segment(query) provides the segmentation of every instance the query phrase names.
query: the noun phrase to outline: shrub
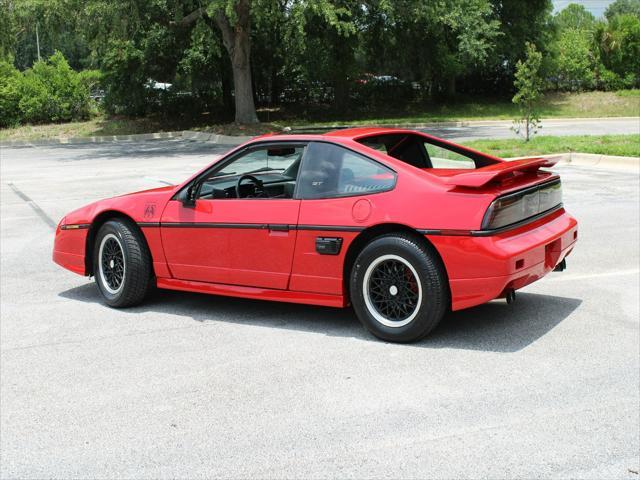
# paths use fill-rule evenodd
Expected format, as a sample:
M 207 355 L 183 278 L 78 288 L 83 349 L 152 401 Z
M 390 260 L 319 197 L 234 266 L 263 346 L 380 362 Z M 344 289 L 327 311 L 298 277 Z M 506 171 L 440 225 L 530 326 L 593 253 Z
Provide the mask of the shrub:
M 36 62 L 31 69 L 21 73 L 6 62 L 0 63 L 0 125 L 5 126 L 14 125 L 18 123 L 34 123 L 55 122 L 86 119 L 90 116 L 92 104 L 89 94 L 89 88 L 78 73 L 71 69 L 61 52 L 57 52 L 47 60 Z
M 105 99 L 105 107 L 109 113 L 132 115 L 144 115 L 147 111 L 149 101 L 145 84 L 147 80 L 143 69 L 144 55 L 142 51 L 136 48 L 132 41 L 112 41 L 104 57 L 103 66 L 104 73 L 103 82 L 107 93 Z
M 21 78 L 20 72 L 9 62 L 4 60 L 0 60 L 0 127 L 7 127 L 15 125 L 19 123 L 20 119 L 19 101 L 20 101 L 19 85 Z
M 393 78 L 381 78 L 371 77 L 362 81 L 355 83 L 352 90 L 352 97 L 356 103 L 362 106 L 391 106 L 400 105 L 408 103 L 414 99 L 416 93 L 410 82 L 406 82 Z

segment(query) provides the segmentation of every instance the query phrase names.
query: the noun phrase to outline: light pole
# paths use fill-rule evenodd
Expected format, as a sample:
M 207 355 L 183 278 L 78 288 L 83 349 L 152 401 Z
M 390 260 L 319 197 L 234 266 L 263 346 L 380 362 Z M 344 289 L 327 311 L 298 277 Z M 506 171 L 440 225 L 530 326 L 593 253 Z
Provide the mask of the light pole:
M 37 49 L 37 53 L 38 61 L 40 61 L 41 60 L 40 51 L 39 35 L 38 22 L 36 24 L 36 35 Z

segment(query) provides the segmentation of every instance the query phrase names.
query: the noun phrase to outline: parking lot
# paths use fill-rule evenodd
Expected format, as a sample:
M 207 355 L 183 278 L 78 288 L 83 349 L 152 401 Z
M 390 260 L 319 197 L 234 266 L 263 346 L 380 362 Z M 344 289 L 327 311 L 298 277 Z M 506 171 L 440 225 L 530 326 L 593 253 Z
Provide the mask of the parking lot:
M 566 208 L 580 220 L 580 241 L 568 260 L 568 268 L 522 290 L 512 306 L 501 300 L 449 315 L 431 336 L 416 345 L 387 344 L 372 337 L 359 325 L 352 311 L 161 291 L 140 307 L 119 311 L 103 306 L 93 281 L 67 272 L 50 261 L 54 226 L 66 212 L 93 200 L 182 180 L 229 147 L 180 140 L 2 148 L 0 194 L 1 265 L 0 470 L 1 478 L 189 478 L 208 477 L 243 478 L 478 478 L 638 478 L 640 439 L 639 226 L 640 206 L 638 173 L 560 165 Z

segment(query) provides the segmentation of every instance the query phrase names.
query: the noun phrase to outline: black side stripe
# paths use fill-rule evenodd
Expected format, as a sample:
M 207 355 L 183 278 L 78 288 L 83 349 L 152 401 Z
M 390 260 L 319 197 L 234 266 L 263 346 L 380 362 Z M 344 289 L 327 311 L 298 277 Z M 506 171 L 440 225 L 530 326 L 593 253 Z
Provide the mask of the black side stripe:
M 358 232 L 362 231 L 366 227 L 348 226 L 334 226 L 312 225 L 298 225 L 293 227 L 298 230 L 319 231 L 331 231 L 354 232 Z
M 312 225 L 276 224 L 240 223 L 197 222 L 137 222 L 140 227 L 152 228 L 156 227 L 171 228 L 216 228 L 239 229 L 266 229 L 279 231 L 294 230 L 325 231 L 333 231 L 358 232 L 362 231 L 365 227 L 349 226 L 334 226 Z

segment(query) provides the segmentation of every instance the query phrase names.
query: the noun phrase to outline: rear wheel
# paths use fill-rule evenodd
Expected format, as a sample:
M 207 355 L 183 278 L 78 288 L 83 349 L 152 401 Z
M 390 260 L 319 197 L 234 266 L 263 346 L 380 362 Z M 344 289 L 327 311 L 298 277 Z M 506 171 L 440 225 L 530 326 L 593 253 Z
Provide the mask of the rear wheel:
M 129 222 L 122 220 L 111 220 L 102 225 L 96 236 L 94 249 L 93 270 L 97 286 L 108 305 L 114 307 L 126 307 L 135 305 L 143 301 L 152 286 L 152 271 L 150 255 L 145 241 L 140 231 Z
M 379 237 L 366 246 L 356 259 L 351 275 L 350 284 L 351 301 L 360 320 L 367 329 L 376 336 L 387 341 L 402 342 L 412 342 L 424 337 L 439 323 L 447 309 L 448 301 L 448 292 L 446 276 L 439 260 L 419 239 L 407 234 L 393 234 Z

